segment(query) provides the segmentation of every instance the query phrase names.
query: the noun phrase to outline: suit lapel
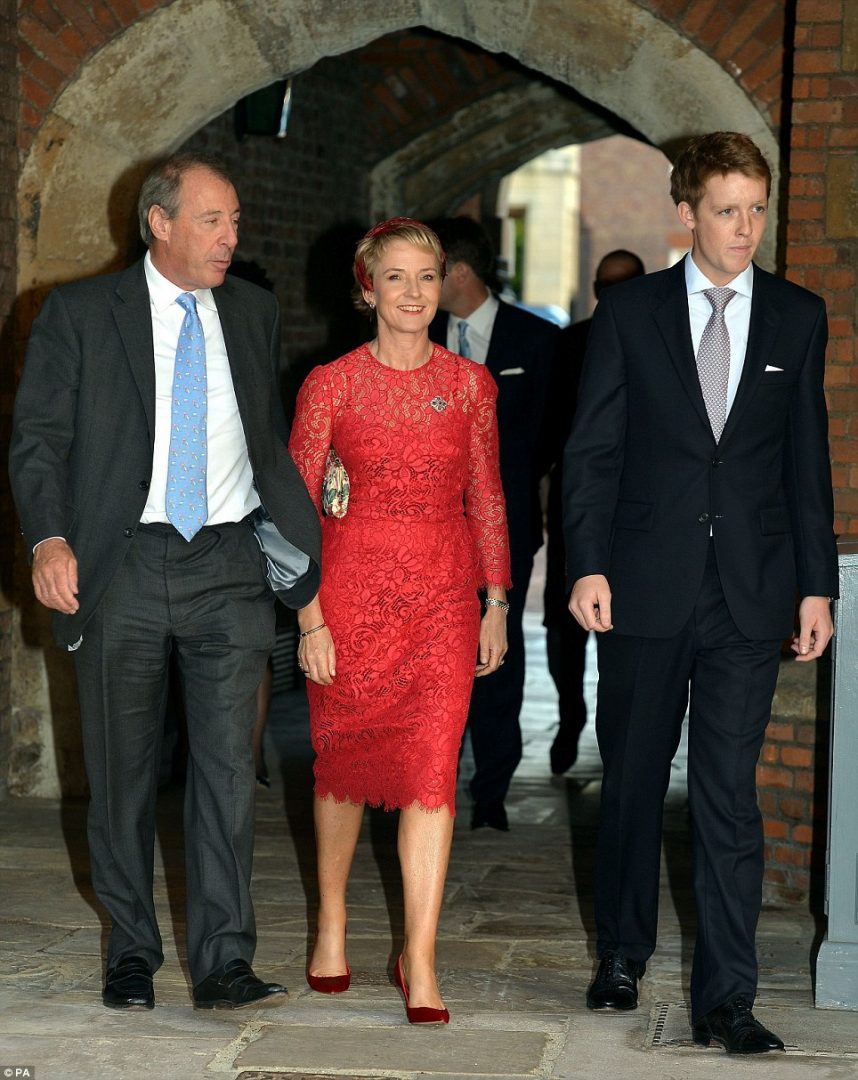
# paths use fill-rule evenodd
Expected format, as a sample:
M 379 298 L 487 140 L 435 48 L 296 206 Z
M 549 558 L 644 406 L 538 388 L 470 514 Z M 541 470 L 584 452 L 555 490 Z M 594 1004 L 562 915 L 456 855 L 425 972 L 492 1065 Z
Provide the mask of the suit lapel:
M 249 441 L 251 432 L 255 430 L 252 420 L 252 396 L 249 391 L 255 357 L 253 348 L 248 346 L 252 340 L 244 308 L 235 299 L 228 276 L 223 284 L 211 291 L 216 305 L 241 421 L 245 432 L 245 438 Z
M 116 288 L 116 301 L 114 305 L 114 318 L 126 352 L 131 371 L 141 397 L 149 431 L 150 440 L 154 446 L 155 426 L 155 375 L 154 352 L 150 299 L 142 260 L 124 272 Z
M 449 321 L 449 314 L 439 308 L 430 324 L 429 331 L 430 340 L 447 349 L 447 337 Z
M 500 369 L 510 354 L 515 349 L 510 350 L 510 328 L 507 324 L 507 304 L 499 299 L 498 307 L 490 336 L 486 359 L 486 366 L 491 372 L 497 383 Z
M 773 300 L 771 286 L 772 276 L 754 265 L 752 302 L 748 338 L 742 373 L 735 398 L 726 422 L 721 441 L 728 437 L 740 422 L 742 414 L 757 387 L 764 372 L 767 358 L 771 355 L 772 347 L 782 319 Z
M 665 289 L 653 310 L 653 316 L 679 378 L 692 404 L 707 432 L 712 435 L 699 380 L 691 335 L 687 292 L 683 259 L 665 276 Z

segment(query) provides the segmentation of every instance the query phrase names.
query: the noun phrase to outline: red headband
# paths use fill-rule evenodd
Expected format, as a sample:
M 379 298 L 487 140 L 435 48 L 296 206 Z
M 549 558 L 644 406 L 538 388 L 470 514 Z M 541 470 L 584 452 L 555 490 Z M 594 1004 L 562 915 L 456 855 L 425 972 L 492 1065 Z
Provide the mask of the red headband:
M 362 239 L 360 244 L 392 232 L 404 226 L 410 226 L 424 230 L 434 236 L 440 249 L 440 242 L 431 229 L 420 221 L 407 217 L 396 217 L 378 223 L 371 228 Z M 364 259 L 360 257 L 355 259 L 354 268 L 354 274 L 361 287 L 368 291 L 373 291 L 372 279 L 367 273 Z M 446 260 L 442 249 L 441 268 L 441 276 L 444 277 L 446 264 Z

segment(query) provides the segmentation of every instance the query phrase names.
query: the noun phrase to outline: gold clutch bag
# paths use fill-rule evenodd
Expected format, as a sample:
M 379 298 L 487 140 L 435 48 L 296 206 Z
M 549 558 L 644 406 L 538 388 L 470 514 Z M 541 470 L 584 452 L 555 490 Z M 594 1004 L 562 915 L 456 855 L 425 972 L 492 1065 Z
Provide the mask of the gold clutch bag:
M 328 454 L 322 488 L 322 508 L 326 515 L 341 518 L 345 516 L 347 511 L 350 490 L 349 477 L 343 464 L 333 447 L 330 447 Z

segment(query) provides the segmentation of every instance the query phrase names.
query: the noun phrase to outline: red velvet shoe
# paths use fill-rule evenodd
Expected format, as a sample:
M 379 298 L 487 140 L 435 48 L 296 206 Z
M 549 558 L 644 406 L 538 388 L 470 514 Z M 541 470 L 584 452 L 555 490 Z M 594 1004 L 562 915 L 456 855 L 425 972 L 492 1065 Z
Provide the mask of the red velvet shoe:
M 402 967 L 402 956 L 400 955 L 397 960 L 394 972 L 394 981 L 404 995 L 407 1019 L 410 1024 L 449 1024 L 449 1013 L 447 1009 L 438 1009 L 427 1007 L 411 1007 L 409 1003 L 409 991 Z
M 344 975 L 326 976 L 315 976 L 310 973 L 309 967 L 306 973 L 306 980 L 311 989 L 317 992 L 330 994 L 341 993 L 349 989 L 351 976 L 350 968 L 347 964 L 347 970 Z

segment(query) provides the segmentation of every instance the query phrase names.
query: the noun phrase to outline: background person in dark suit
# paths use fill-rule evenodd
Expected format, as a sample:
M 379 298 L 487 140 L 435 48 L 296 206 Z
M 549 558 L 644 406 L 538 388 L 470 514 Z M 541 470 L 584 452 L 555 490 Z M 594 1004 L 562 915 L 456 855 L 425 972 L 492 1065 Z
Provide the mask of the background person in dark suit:
M 507 508 L 513 587 L 509 594 L 508 645 L 505 666 L 492 677 L 475 682 L 468 722 L 476 769 L 469 788 L 473 799 L 472 827 L 488 826 L 504 831 L 509 829 L 504 801 L 522 752 L 519 717 L 523 696 L 525 664 L 522 618 L 535 553 L 542 544 L 542 517 L 538 492 L 540 473 L 538 455 L 549 377 L 557 330 L 544 319 L 499 300 L 489 286 L 495 282 L 495 252 L 483 228 L 470 218 L 461 217 L 433 222 L 447 257 L 447 274 L 442 288 L 439 312 L 429 329 L 431 339 L 456 353 L 485 364 L 498 384 L 497 412 L 499 433 L 501 477 Z
M 587 712 L 583 689 L 588 632 L 580 626 L 567 608 L 566 576 L 562 521 L 563 452 L 573 422 L 583 362 L 592 321 L 589 317 L 562 329 L 558 332 L 544 425 L 548 474 L 548 489 L 546 523 L 546 569 L 543 599 L 548 668 L 558 692 L 559 727 L 550 749 L 551 772 L 560 776 L 573 766 L 577 759 L 579 737 L 587 722 Z M 622 248 L 605 254 L 598 264 L 593 287 L 596 298 L 609 286 L 645 274 L 644 264 L 637 255 Z
M 595 890 L 599 969 L 586 998 L 590 1008 L 635 1008 L 638 980 L 655 945 L 663 799 L 690 691 L 688 778 L 698 930 L 691 979 L 691 1014 L 695 1041 L 707 1046 L 713 1039 L 735 1054 L 783 1049 L 783 1042 L 753 1018 L 757 973 L 754 937 L 762 897 L 763 834 L 755 787 L 755 769 L 770 714 L 783 639 L 792 633 L 796 592 L 802 597 L 793 649 L 803 662 L 820 656 L 833 633 L 829 601 L 838 586 L 823 377 L 828 322 L 821 298 L 752 264 L 764 228 L 772 174 L 754 142 L 742 134 L 720 132 L 693 139 L 676 161 L 670 188 L 681 222 L 692 232 L 693 251 L 677 266 L 607 290 L 594 315 L 576 418 L 565 457 L 565 530 L 572 612 L 583 627 L 599 632 L 598 736 L 604 767 Z
M 94 887 L 111 920 L 103 1003 L 112 1008 L 152 1008 L 154 1001 L 152 974 L 164 960 L 152 897 L 154 817 L 162 712 L 171 652 L 176 654 L 184 693 L 189 747 L 185 811 L 188 958 L 196 1007 L 237 1007 L 265 1000 L 284 1001 L 285 988 L 256 979 L 250 965 L 257 942 L 250 887 L 254 816 L 254 770 L 251 743 L 255 695 L 273 644 L 273 596 L 250 520 L 261 499 L 280 532 L 313 563 L 319 562 L 319 520 L 288 452 L 278 393 L 279 315 L 272 294 L 225 274 L 237 242 L 239 203 L 230 179 L 216 161 L 188 155 L 169 160 L 146 178 L 138 203 L 141 231 L 149 250 L 145 259 L 123 272 L 61 286 L 51 293 L 34 324 L 16 405 L 10 458 L 13 487 L 38 599 L 54 611 L 55 639 L 75 654 L 85 758 L 91 793 L 88 833 Z

